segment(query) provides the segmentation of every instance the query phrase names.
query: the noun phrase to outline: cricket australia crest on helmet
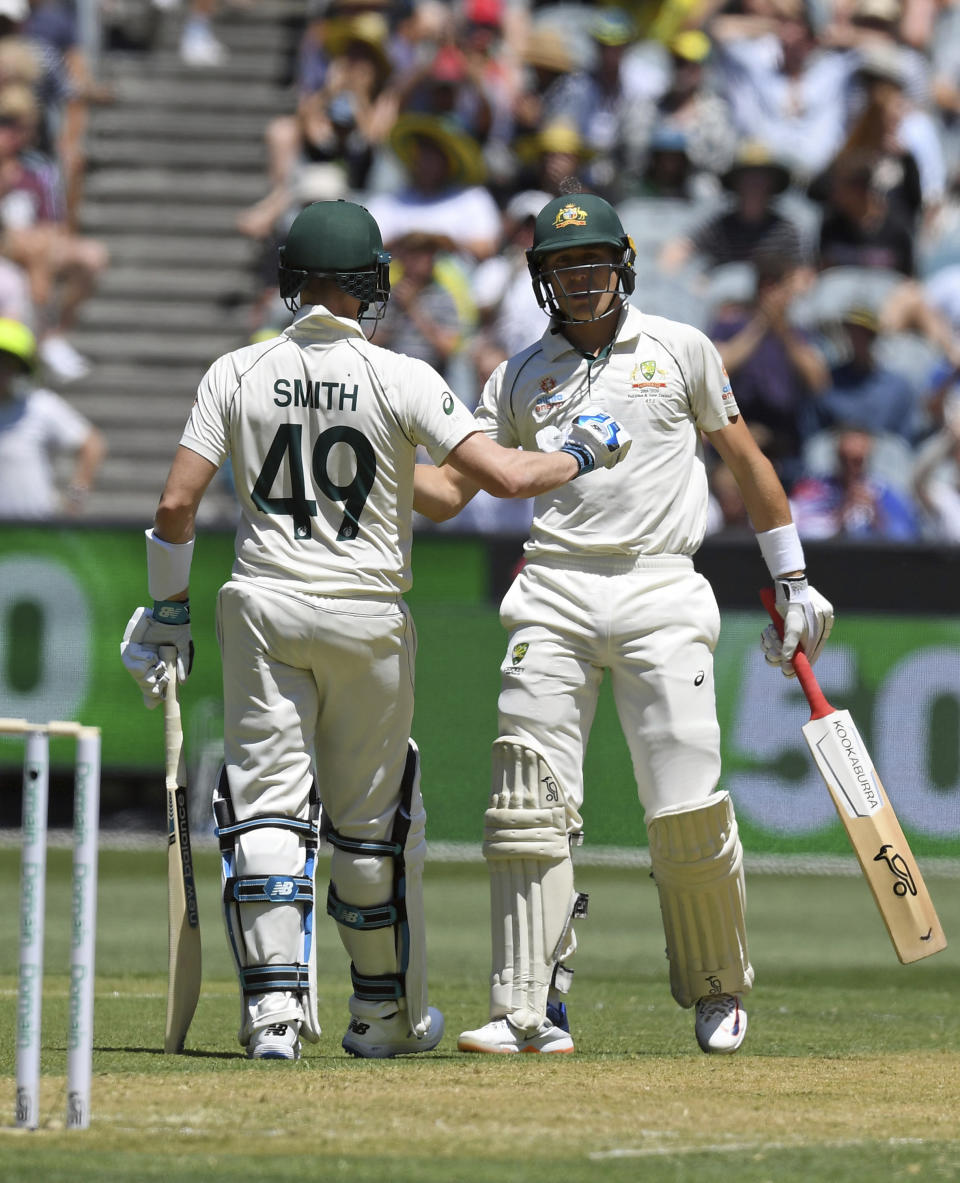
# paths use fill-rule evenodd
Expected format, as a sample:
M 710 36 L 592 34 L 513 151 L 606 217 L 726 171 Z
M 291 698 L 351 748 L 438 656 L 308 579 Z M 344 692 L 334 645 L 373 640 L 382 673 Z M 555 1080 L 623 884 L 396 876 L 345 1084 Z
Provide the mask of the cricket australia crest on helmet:
M 557 213 L 553 224 L 555 229 L 572 226 L 587 226 L 588 212 L 575 203 L 571 202 L 560 209 Z

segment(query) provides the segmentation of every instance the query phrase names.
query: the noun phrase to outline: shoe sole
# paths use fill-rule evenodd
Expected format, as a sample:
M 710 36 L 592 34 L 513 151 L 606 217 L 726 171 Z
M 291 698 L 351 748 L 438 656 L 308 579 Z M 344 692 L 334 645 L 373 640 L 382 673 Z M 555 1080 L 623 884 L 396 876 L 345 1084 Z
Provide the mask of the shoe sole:
M 538 1048 L 531 1046 L 520 1048 L 493 1048 L 489 1046 L 458 1039 L 457 1047 L 459 1051 L 482 1054 L 506 1055 L 517 1054 L 572 1054 L 575 1050 L 575 1046 L 554 1048 Z
M 358 1050 L 345 1044 L 341 1044 L 344 1051 L 355 1058 L 374 1058 L 379 1059 L 396 1058 L 401 1056 L 421 1054 L 433 1050 L 438 1045 L 434 1044 L 428 1047 L 423 1047 L 387 1050 L 377 1047 L 370 1049 Z

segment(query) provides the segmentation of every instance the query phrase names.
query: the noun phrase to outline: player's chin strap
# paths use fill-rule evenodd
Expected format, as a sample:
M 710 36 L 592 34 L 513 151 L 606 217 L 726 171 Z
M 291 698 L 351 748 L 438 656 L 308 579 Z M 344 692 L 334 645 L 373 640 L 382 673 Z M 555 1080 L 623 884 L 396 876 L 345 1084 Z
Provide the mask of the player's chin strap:
M 310 794 L 310 818 L 301 819 L 280 815 L 260 815 L 237 822 L 224 769 L 214 794 L 214 809 L 221 856 L 225 927 L 238 972 L 241 991 L 241 1043 L 246 1043 L 255 1028 L 268 1022 L 300 1021 L 302 1034 L 315 1043 L 321 1035 L 317 1012 L 315 928 L 315 881 L 318 838 L 319 802 L 314 788 Z M 286 1008 L 280 999 L 263 1006 L 263 1018 L 255 1016 L 256 999 L 275 994 L 290 996 Z M 245 872 L 238 873 L 238 850 Z
M 411 739 L 401 783 L 400 799 L 388 841 L 361 840 L 331 829 L 325 835 L 330 844 L 345 857 L 337 858 L 327 897 L 327 911 L 338 923 L 342 941 L 351 958 L 351 974 L 354 996 L 360 1010 L 379 1004 L 396 1009 L 405 1005 L 412 1032 L 422 1037 L 430 1027 L 427 999 L 426 946 L 423 906 L 422 873 L 426 855 L 425 814 L 420 787 L 420 763 L 417 745 Z M 382 901 L 371 905 L 354 902 L 371 892 Z M 386 930 L 392 930 L 389 946 L 381 939 Z

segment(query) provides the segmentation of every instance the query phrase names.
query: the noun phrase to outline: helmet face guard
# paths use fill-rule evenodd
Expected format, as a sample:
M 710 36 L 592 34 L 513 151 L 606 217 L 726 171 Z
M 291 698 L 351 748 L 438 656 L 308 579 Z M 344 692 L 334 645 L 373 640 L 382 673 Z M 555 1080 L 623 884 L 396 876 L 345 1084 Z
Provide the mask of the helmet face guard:
M 540 307 L 554 320 L 563 324 L 574 324 L 596 321 L 619 312 L 623 303 L 635 290 L 636 276 L 633 266 L 636 253 L 629 238 L 624 235 L 620 242 L 622 251 L 619 260 L 560 267 L 547 267 L 545 255 L 550 252 L 527 250 L 527 260 L 535 296 Z M 571 294 L 590 298 L 591 316 L 571 319 L 563 310 L 561 299 Z M 617 285 L 612 291 L 620 295 L 604 313 L 597 312 L 600 299 L 610 294 L 609 277 L 611 271 L 617 275 Z M 568 291 L 565 280 L 573 273 L 580 275 L 589 271 L 591 278 L 588 288 Z M 577 246 L 598 245 L 613 246 L 609 243 L 590 244 L 577 242 Z M 604 286 L 594 286 L 602 276 Z
M 310 271 L 286 266 L 284 261 L 285 249 L 281 247 L 279 253 L 278 277 L 280 294 L 289 310 L 294 313 L 298 309 L 300 293 L 310 278 L 319 277 L 331 279 L 340 290 L 361 301 L 358 320 L 377 322 L 384 316 L 390 292 L 389 266 L 391 257 L 387 251 L 378 251 L 375 265 L 369 268 L 347 271 Z M 366 315 L 371 305 L 375 307 L 373 313 Z

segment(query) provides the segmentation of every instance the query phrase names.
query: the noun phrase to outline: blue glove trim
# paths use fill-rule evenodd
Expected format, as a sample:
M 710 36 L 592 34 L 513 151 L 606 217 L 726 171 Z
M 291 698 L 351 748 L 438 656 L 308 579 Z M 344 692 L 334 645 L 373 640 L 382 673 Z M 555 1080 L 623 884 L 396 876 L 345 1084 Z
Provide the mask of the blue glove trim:
M 153 612 L 153 619 L 158 623 L 176 626 L 186 625 L 190 623 L 190 614 L 189 601 L 176 601 L 164 600 L 162 601 L 154 601 Z
M 573 456 L 578 465 L 578 470 L 573 479 L 593 470 L 596 462 L 593 454 L 587 446 L 573 441 L 568 440 L 559 450 Z

